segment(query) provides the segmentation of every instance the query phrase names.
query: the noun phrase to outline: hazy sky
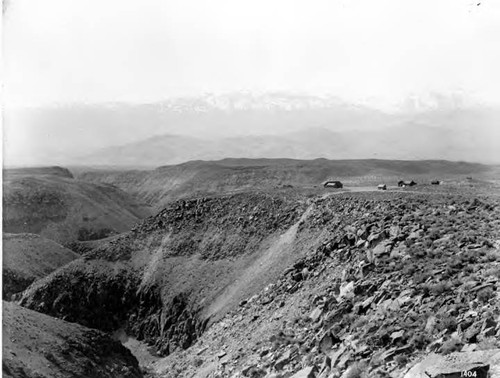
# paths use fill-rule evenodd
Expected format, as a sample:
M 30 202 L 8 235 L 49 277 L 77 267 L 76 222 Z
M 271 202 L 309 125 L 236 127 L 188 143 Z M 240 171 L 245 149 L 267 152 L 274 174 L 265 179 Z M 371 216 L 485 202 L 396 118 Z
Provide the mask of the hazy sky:
M 500 103 L 500 0 L 481 0 L 481 3 L 465 0 L 173 0 L 10 0 L 4 18 L 4 40 L 5 102 L 10 106 L 21 105 L 37 106 L 56 103 L 125 101 L 130 102 L 150 102 L 181 95 L 194 95 L 206 92 L 289 90 L 310 93 L 329 93 L 353 101 L 371 101 L 378 107 L 402 102 L 408 96 L 427 96 L 428 92 L 459 93 L 468 98 L 489 103 Z

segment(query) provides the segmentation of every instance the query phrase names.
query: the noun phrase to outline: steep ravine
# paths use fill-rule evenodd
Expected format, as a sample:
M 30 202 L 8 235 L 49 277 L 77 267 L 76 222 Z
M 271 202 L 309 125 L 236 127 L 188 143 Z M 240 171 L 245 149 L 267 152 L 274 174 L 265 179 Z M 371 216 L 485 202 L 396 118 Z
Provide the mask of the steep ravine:
M 155 346 L 159 355 L 167 355 L 174 347 L 187 348 L 202 333 L 205 325 L 198 317 L 198 311 L 190 304 L 188 295 L 180 293 L 168 301 L 163 301 L 158 287 L 141 288 L 137 273 L 130 272 L 130 267 L 123 264 L 114 264 L 101 261 L 87 261 L 88 267 L 84 267 L 85 261 L 77 260 L 69 266 L 38 282 L 26 291 L 20 301 L 22 306 L 71 322 L 108 332 L 112 332 L 122 327 L 125 328 L 126 333 Z
M 159 355 L 167 355 L 178 349 L 188 348 L 203 333 L 211 319 L 218 317 L 221 312 L 229 310 L 228 306 L 222 306 L 209 314 L 206 310 L 210 304 L 233 284 L 245 267 L 262 258 L 279 237 L 292 227 L 296 230 L 297 223 L 308 204 L 296 198 L 279 198 L 266 194 L 252 194 L 177 201 L 156 215 L 145 220 L 130 232 L 93 250 L 43 279 L 36 282 L 24 292 L 20 302 L 22 306 L 72 322 L 109 332 L 124 328 L 127 334 L 154 347 Z M 248 282 L 248 286 L 259 290 L 285 269 L 284 265 L 273 263 L 274 270 L 269 270 L 268 275 L 257 277 L 258 282 Z M 237 292 L 233 296 L 242 296 L 249 293 Z M 233 306 L 238 304 L 236 299 L 231 302 Z

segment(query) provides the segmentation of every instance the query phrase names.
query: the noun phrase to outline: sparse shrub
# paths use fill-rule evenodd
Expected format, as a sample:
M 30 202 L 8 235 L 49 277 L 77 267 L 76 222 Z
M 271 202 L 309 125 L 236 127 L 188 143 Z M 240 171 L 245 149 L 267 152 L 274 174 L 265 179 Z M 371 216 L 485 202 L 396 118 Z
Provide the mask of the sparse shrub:
M 495 294 L 494 290 L 490 287 L 480 290 L 477 294 L 477 296 L 478 300 L 484 303 L 488 302 Z
M 403 269 L 402 268 L 403 275 L 411 276 L 412 275 L 415 273 L 415 267 L 413 265 L 409 264 L 404 264 Z
M 498 349 L 500 345 L 500 341 L 498 340 L 494 337 L 489 337 L 481 340 L 477 345 L 477 350 L 487 350 Z
M 195 358 L 193 362 L 193 365 L 196 367 L 200 367 L 203 363 L 204 362 L 203 359 L 199 358 Z
M 445 355 L 449 354 L 453 352 L 460 351 L 463 345 L 463 343 L 459 340 L 452 338 L 443 343 L 442 347 L 440 349 L 440 353 L 444 355 Z
M 430 293 L 430 289 L 432 285 L 429 283 L 425 283 L 421 286 L 422 292 L 422 293 L 424 296 L 424 297 L 429 295 Z
M 448 333 L 454 332 L 457 328 L 457 321 L 455 317 L 449 316 L 447 316 L 442 319 L 441 320 L 438 325 L 438 330 L 441 331 L 446 329 Z
M 473 265 L 469 264 L 470 265 L 465 265 L 465 268 L 464 266 L 463 270 L 465 273 L 469 273 L 469 274 L 474 272 L 474 268 Z
M 440 238 L 440 234 L 438 230 L 433 230 L 429 232 L 428 238 L 431 239 L 432 241 L 435 240 L 436 240 Z
M 464 263 L 462 262 L 461 258 L 457 256 L 454 256 L 449 260 L 448 265 L 449 267 L 455 270 L 459 270 L 463 268 L 464 267 Z
M 485 277 L 492 276 L 499 278 L 500 278 L 500 266 L 496 266 L 498 267 L 493 267 L 489 269 L 485 272 Z
M 354 322 L 352 326 L 352 329 L 359 329 L 368 323 L 369 320 L 368 317 L 364 316 L 359 316 Z
M 395 357 L 394 360 L 398 365 L 398 366 L 402 366 L 406 364 L 408 361 L 408 359 L 406 355 L 400 354 Z
M 77 241 L 86 241 L 97 240 L 105 238 L 116 233 L 116 232 L 111 229 L 107 228 L 98 229 L 98 230 L 84 228 L 80 228 L 78 231 Z
M 478 257 L 475 252 L 471 251 L 467 251 L 463 253 L 461 257 L 462 258 L 462 262 L 467 266 L 467 265 L 474 264 L 478 262 Z
M 363 378 L 367 377 L 366 373 L 368 369 L 368 364 L 364 361 L 359 361 L 361 362 L 356 362 L 348 368 L 346 372 L 344 373 L 342 377 L 345 378 Z
M 486 253 L 486 256 L 489 262 L 494 262 L 500 260 L 500 256 L 498 252 L 494 251 L 490 251 Z
M 449 283 L 445 282 L 440 282 L 434 285 L 431 285 L 430 289 L 430 293 L 435 296 L 441 295 L 442 294 L 447 291 L 449 291 L 451 285 Z
M 422 248 L 422 245 L 412 245 L 408 250 L 408 254 L 413 258 L 418 259 L 423 258 L 426 256 L 426 252 L 425 249 Z
M 347 326 L 352 324 L 357 320 L 357 316 L 352 313 L 348 313 L 343 316 L 341 323 L 343 325 L 347 325 Z
M 415 348 L 421 350 L 425 348 L 430 342 L 430 341 L 429 337 L 423 334 L 416 334 L 410 339 L 409 343 Z
M 430 277 L 430 273 L 428 272 L 417 272 L 413 277 L 414 282 L 417 284 L 423 283 L 424 282 Z

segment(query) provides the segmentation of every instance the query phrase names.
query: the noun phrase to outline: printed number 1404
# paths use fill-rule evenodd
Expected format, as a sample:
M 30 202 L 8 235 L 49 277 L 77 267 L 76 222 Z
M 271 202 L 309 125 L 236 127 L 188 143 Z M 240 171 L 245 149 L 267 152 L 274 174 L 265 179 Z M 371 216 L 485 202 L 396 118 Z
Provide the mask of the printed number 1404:
M 475 371 L 462 371 L 461 373 L 461 377 L 477 377 L 477 372 Z

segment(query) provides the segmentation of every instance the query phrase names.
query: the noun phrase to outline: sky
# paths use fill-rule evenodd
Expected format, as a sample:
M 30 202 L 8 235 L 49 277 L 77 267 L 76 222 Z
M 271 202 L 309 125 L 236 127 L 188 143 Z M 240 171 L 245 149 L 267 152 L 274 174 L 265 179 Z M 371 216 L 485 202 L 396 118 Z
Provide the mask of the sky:
M 351 102 L 359 102 L 381 108 L 388 108 L 412 98 L 425 98 L 433 93 L 458 96 L 477 102 L 497 105 L 500 101 L 500 2 L 492 0 L 362 0 L 103 0 L 9 0 L 3 19 L 4 104 L 8 107 L 44 107 L 58 104 L 116 102 L 147 103 L 180 96 L 239 91 L 287 91 L 312 94 L 331 94 Z

